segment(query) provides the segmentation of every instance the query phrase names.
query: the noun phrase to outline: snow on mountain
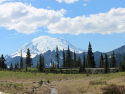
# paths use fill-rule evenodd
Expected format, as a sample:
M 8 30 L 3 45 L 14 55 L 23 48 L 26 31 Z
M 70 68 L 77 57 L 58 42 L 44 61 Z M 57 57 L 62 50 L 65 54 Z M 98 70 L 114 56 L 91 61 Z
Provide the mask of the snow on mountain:
M 66 50 L 68 49 L 68 44 L 70 48 L 70 50 L 74 52 L 75 49 L 76 53 L 82 53 L 83 51 L 85 52 L 87 51 L 79 48 L 78 48 L 69 42 L 65 40 L 65 39 L 61 37 L 62 38 L 54 38 L 47 36 L 40 36 L 40 37 L 33 39 L 31 42 L 27 43 L 24 45 L 19 49 L 11 55 L 10 55 L 12 58 L 16 56 L 20 56 L 21 48 L 22 50 L 22 56 L 25 57 L 26 57 L 27 49 L 28 47 L 30 50 L 31 56 L 32 58 L 36 56 L 38 54 L 42 53 L 42 54 L 47 51 L 49 50 L 54 51 L 52 50 L 56 50 L 56 45 L 58 46 L 58 50 L 63 50 L 63 47 L 65 51 Z

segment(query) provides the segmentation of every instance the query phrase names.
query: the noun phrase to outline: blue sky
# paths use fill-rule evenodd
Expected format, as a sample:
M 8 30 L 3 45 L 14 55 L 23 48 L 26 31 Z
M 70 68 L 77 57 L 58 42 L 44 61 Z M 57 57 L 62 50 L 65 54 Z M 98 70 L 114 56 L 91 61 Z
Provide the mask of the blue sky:
M 45 35 L 55 38 L 62 37 L 67 40 L 71 43 L 75 45 L 79 48 L 86 49 L 87 51 L 88 47 L 89 41 L 91 42 L 93 52 L 98 51 L 103 52 L 107 52 L 122 46 L 125 45 L 125 0 L 0 0 L 0 33 L 1 31 L 0 38 L 0 54 L 4 54 L 5 55 L 14 53 L 16 51 L 23 46 L 23 45 L 40 36 Z

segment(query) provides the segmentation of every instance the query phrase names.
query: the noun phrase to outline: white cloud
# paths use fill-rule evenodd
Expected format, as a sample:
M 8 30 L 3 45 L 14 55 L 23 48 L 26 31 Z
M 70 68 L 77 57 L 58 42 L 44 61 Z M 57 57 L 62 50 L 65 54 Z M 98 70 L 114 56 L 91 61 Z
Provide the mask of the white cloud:
M 5 3 L 0 5 L 0 10 L 1 8 L 0 15 L 0 26 L 6 27 L 8 30 L 15 29 L 17 32 L 24 33 L 28 34 L 36 32 L 36 29 L 39 27 L 45 27 L 50 24 L 52 24 L 58 22 L 59 22 L 59 21 L 63 15 L 64 13 L 65 15 L 66 10 L 62 9 L 59 11 L 49 10 L 40 8 L 38 9 L 30 5 L 26 5 L 20 2 L 16 3 Z
M 59 3 L 64 2 L 70 4 L 70 3 L 74 3 L 76 1 L 80 1 L 78 0 L 55 0 L 59 2 Z
M 0 4 L 7 1 L 13 1 L 11 0 L 0 0 Z
M 48 28 L 48 32 L 51 33 L 55 34 L 56 33 L 63 34 L 67 33 L 77 35 L 83 33 L 97 33 L 106 34 L 119 33 L 123 33 L 125 30 L 125 8 L 116 8 L 118 9 L 113 8 L 108 12 L 105 13 L 91 14 L 88 16 L 78 16 L 74 18 L 70 18 L 70 17 L 65 18 L 64 15 L 67 11 L 63 9 L 62 9 L 58 11 L 44 9 L 40 8 L 38 9 L 30 5 L 27 5 L 20 2 L 16 3 L 8 3 L 0 4 L 0 10 L 1 8 L 0 15 L 0 26 L 7 28 L 8 30 L 15 29 L 17 32 L 29 34 L 36 32 L 38 32 L 38 27 L 43 27 Z
M 88 4 L 83 4 L 83 6 L 86 6 Z
M 91 14 L 88 16 L 87 17 L 83 15 L 84 16 L 78 16 L 74 18 L 70 18 L 68 17 L 66 18 L 62 17 L 60 21 L 54 24 L 51 24 L 47 26 L 49 30 L 48 32 L 53 34 L 56 33 L 63 34 L 67 33 L 77 35 L 83 33 L 97 33 L 106 34 L 119 33 L 123 33 L 125 30 L 125 8 L 116 8 L 118 9 L 112 8 L 109 12 L 105 13 L 93 14 Z

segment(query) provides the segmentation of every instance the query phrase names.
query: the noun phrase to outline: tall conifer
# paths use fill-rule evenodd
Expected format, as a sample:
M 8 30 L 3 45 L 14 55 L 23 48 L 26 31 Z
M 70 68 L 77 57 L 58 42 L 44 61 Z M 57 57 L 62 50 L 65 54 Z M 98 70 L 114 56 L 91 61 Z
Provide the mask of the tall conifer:
M 57 63 L 57 67 L 59 70 L 59 51 L 57 45 L 56 48 L 56 57 L 55 55 Z
M 11 61 L 10 68 L 8 69 L 13 70 L 13 65 Z
M 99 68 L 104 68 L 104 62 L 103 58 L 102 53 L 101 53 L 99 65 Z
M 83 51 L 83 72 L 85 72 L 85 66 L 86 68 L 85 64 L 85 60 L 86 62 L 85 57 L 85 53 Z
M 108 60 L 107 54 L 105 54 L 105 58 L 104 67 L 104 73 L 106 73 L 110 72 Z
M 0 60 L 0 68 L 6 68 L 8 66 L 3 62 L 6 61 L 2 53 Z
M 68 45 L 68 50 L 66 56 L 66 67 L 71 68 L 72 68 L 72 56 Z
M 75 49 L 74 51 L 74 67 L 78 67 L 77 64 L 76 56 Z
M 64 49 L 63 50 L 63 68 L 67 67 L 66 66 L 65 54 Z
M 21 48 L 21 52 L 20 63 L 20 69 L 23 69 L 23 59 L 22 54 L 22 50 Z
M 89 41 L 88 54 L 87 55 L 88 67 L 93 68 L 96 66 L 94 59 L 94 55 L 92 51 L 92 48 L 90 43 Z
M 27 67 L 31 67 L 32 64 L 33 66 L 32 57 L 31 59 L 30 49 L 28 47 L 27 51 L 26 60 L 26 65 Z
M 78 62 L 78 67 L 82 66 L 81 65 L 81 59 L 79 55 Z
M 43 71 L 42 64 L 42 58 L 41 53 L 39 57 L 39 61 L 40 65 L 39 63 L 39 69 L 38 69 L 41 73 Z
M 117 65 L 115 55 L 114 50 L 113 53 L 111 56 L 110 67 L 115 68 L 113 67 L 117 67 L 116 63 Z

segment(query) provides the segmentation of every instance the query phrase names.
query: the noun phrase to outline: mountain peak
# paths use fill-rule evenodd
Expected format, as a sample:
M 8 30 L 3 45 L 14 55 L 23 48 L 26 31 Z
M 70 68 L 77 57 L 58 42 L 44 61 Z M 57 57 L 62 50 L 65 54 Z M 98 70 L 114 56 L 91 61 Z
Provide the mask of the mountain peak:
M 22 48 L 22 50 L 23 57 L 26 57 L 27 48 L 30 48 L 31 56 L 32 58 L 36 56 L 38 54 L 42 53 L 42 54 L 49 50 L 52 50 L 50 51 L 56 50 L 56 47 L 57 45 L 59 50 L 63 50 L 63 47 L 65 51 L 66 50 L 68 49 L 68 44 L 69 46 L 71 51 L 74 52 L 75 49 L 76 53 L 82 53 L 83 51 L 87 51 L 79 48 L 78 48 L 69 42 L 67 41 L 63 38 L 62 37 L 58 38 L 53 38 L 45 35 L 43 36 L 39 36 L 38 38 L 34 38 L 31 42 L 27 43 L 23 46 L 17 51 L 12 54 L 11 57 L 20 56 L 20 52 Z

